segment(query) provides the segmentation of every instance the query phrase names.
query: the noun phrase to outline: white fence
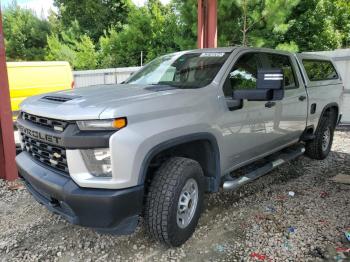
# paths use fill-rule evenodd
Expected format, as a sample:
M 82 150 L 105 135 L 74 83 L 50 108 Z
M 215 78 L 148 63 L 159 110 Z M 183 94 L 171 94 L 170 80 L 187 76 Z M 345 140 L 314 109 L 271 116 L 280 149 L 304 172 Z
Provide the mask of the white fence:
M 124 68 L 115 68 L 95 70 L 73 71 L 74 79 L 76 88 L 90 86 L 90 85 L 107 84 L 111 84 L 120 83 L 127 79 L 131 74 L 137 71 L 141 67 L 128 67 Z

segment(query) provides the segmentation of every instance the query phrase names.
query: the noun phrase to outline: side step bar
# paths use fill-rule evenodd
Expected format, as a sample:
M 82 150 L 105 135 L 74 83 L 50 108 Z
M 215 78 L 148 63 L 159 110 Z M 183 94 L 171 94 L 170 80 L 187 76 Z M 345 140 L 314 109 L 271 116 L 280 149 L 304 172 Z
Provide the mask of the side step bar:
M 268 162 L 265 164 L 244 175 L 237 178 L 232 178 L 223 182 L 223 189 L 227 191 L 230 190 L 234 190 L 245 184 L 254 180 L 266 174 L 282 164 L 303 155 L 305 151 L 305 147 L 302 145 L 298 145 L 294 147 L 286 149 L 274 154 L 266 159 Z

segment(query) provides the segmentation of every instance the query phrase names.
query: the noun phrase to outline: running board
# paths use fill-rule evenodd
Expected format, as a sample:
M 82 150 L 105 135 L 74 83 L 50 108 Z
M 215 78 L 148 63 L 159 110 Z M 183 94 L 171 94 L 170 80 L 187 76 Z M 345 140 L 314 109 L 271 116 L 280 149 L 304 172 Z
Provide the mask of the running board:
M 284 163 L 303 155 L 305 151 L 305 147 L 302 145 L 298 145 L 295 147 L 286 149 L 274 154 L 266 159 L 269 161 L 265 164 L 244 175 L 237 178 L 232 178 L 231 176 L 229 180 L 224 181 L 223 185 L 223 189 L 228 191 L 229 190 L 234 190 L 245 184 L 254 180 L 266 174 Z

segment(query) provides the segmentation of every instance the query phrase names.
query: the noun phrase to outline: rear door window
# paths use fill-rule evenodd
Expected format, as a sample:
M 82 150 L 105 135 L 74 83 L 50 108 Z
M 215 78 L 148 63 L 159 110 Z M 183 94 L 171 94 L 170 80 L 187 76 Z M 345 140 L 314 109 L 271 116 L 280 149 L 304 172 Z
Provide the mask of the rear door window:
M 284 88 L 287 89 L 291 89 L 296 88 L 298 87 L 298 83 L 296 80 L 296 76 L 289 56 L 277 54 L 268 53 L 266 54 L 265 54 L 267 58 L 267 66 L 270 68 L 278 68 L 283 70 L 285 80 L 284 84 Z
M 316 81 L 329 80 L 338 79 L 339 77 L 333 65 L 330 61 L 324 60 L 319 60 L 303 59 L 302 62 L 308 77 L 310 81 Z

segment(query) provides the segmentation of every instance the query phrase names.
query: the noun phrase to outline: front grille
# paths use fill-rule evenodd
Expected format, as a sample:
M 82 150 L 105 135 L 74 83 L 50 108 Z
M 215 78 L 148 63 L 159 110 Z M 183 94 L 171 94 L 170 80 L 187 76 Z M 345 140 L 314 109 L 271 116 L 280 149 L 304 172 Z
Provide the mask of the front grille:
M 43 117 L 32 115 L 25 112 L 22 112 L 21 115 L 21 119 L 29 121 L 37 125 L 43 126 L 52 130 L 63 132 L 67 126 L 68 124 L 68 122 L 60 120 L 51 119 Z
M 51 167 L 54 169 L 61 171 L 68 174 L 68 168 L 66 154 L 66 150 L 60 147 L 54 146 L 48 144 L 32 138 L 28 136 L 21 132 L 22 141 L 23 145 L 23 151 L 25 151 L 32 155 L 35 159 L 42 163 Z

